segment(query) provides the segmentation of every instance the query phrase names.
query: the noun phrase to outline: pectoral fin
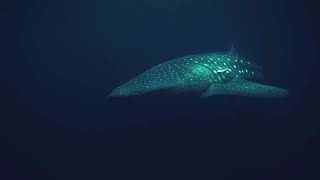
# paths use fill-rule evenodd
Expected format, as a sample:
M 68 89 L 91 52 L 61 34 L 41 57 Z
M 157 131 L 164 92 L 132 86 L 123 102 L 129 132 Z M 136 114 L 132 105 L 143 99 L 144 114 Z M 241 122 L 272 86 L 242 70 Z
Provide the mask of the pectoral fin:
M 222 95 L 220 94 L 229 95 L 243 96 L 254 97 L 267 97 L 265 98 L 272 97 L 284 97 L 288 96 L 288 91 L 284 89 L 267 85 L 265 85 L 253 82 L 238 78 L 236 78 L 224 84 L 215 85 L 215 84 L 211 85 L 201 96 L 202 98 L 214 95 Z

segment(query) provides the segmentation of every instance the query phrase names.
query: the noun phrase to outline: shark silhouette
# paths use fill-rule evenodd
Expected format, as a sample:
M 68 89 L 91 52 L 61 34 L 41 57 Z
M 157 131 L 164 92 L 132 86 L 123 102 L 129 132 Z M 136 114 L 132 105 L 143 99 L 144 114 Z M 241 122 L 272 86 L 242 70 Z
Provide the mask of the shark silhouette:
M 176 92 L 197 92 L 202 98 L 217 95 L 230 95 L 254 97 L 284 97 L 288 96 L 288 91 L 281 88 L 262 84 L 252 81 L 257 81 L 262 80 L 261 68 L 255 64 L 240 56 L 232 45 L 232 48 L 227 52 L 190 55 L 171 60 L 158 65 L 142 73 L 136 77 L 114 89 L 108 96 L 108 98 L 115 97 L 124 97 L 135 96 L 162 90 L 170 90 Z

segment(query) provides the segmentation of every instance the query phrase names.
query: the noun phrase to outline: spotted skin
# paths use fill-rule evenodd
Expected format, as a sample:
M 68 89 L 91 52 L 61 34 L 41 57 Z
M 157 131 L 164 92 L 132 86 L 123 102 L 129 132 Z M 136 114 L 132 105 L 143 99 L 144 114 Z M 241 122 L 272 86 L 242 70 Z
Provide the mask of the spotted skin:
M 261 68 L 255 64 L 236 54 L 232 53 L 210 53 L 208 54 L 190 55 L 174 59 L 158 65 L 148 70 L 113 90 L 109 95 L 109 97 L 123 97 L 140 95 L 160 90 L 171 90 L 179 92 L 199 92 L 202 98 L 217 94 L 224 94 L 245 96 L 266 97 L 282 97 L 287 95 L 287 91 L 283 89 L 251 82 L 257 80 L 262 80 Z

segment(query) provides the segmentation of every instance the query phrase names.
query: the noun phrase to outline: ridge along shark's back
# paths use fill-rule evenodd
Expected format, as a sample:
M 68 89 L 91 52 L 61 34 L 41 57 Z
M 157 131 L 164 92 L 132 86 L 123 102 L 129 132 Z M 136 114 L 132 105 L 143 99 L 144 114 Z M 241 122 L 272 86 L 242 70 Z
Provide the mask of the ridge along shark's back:
M 251 81 L 254 80 L 262 80 L 261 68 L 255 64 L 238 55 L 233 47 L 228 53 L 211 53 L 186 56 L 174 59 L 158 65 L 148 70 L 122 85 L 113 90 L 108 97 L 121 97 L 134 96 L 156 91 L 169 89 L 178 92 L 199 92 L 202 97 L 206 97 L 219 94 L 245 96 L 258 97 L 284 97 L 288 95 L 287 90 L 280 88 L 261 84 Z

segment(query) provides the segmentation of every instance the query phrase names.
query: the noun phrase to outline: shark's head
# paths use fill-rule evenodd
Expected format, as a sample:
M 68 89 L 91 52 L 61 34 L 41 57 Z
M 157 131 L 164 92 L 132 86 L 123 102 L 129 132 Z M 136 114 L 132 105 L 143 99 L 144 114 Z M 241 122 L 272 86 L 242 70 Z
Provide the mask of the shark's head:
M 138 90 L 139 89 L 134 88 L 130 88 L 125 84 L 123 85 L 121 85 L 114 89 L 108 96 L 108 98 L 117 98 L 126 97 L 137 96 L 143 94 L 143 92 Z
M 137 96 L 146 94 L 151 92 L 158 87 L 147 84 L 147 82 L 142 82 L 137 79 L 133 79 L 133 80 L 127 82 L 117 87 L 109 94 L 107 98 L 120 98 Z

